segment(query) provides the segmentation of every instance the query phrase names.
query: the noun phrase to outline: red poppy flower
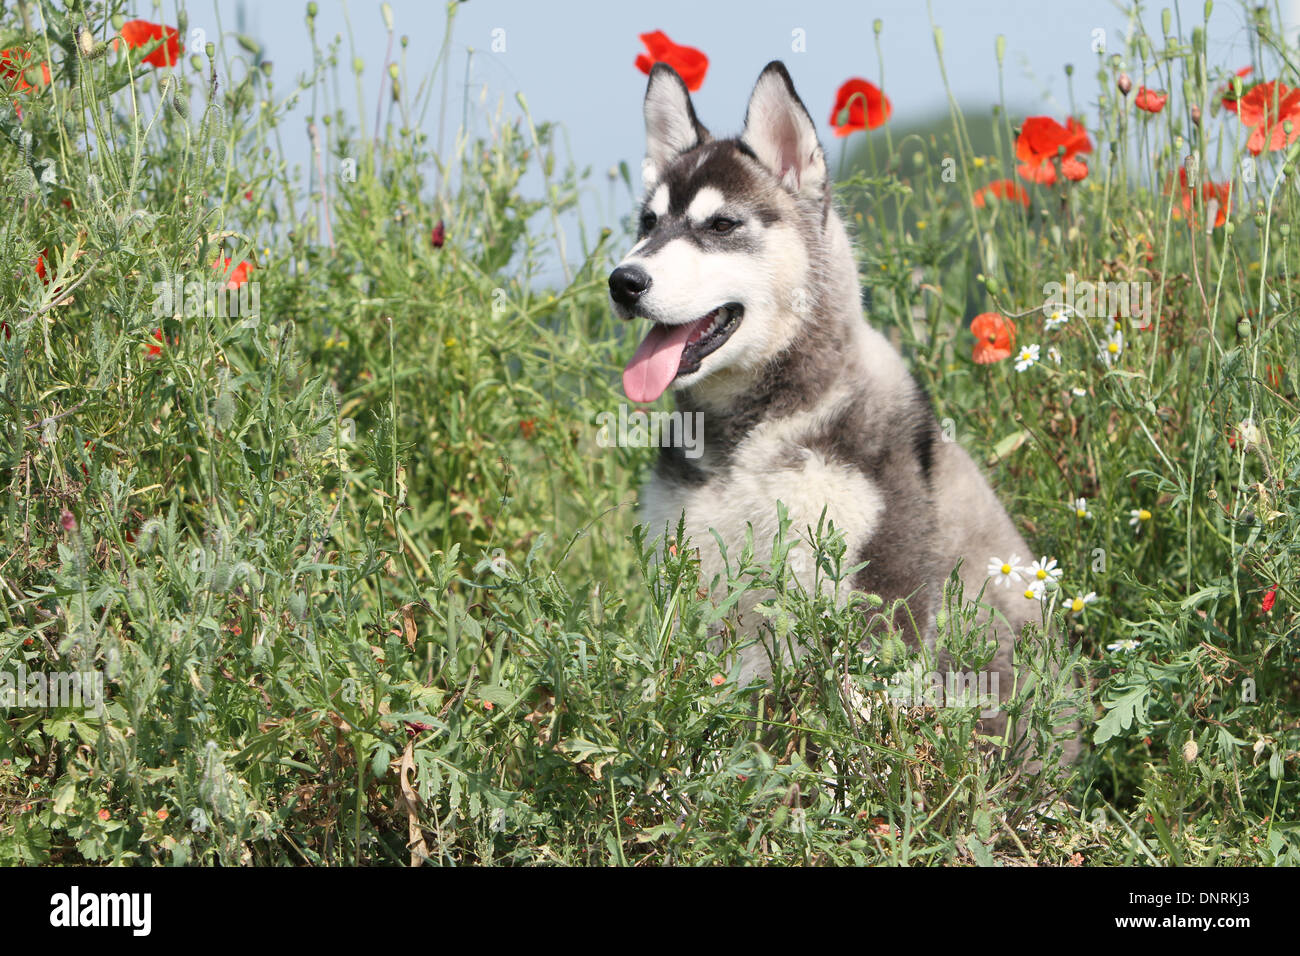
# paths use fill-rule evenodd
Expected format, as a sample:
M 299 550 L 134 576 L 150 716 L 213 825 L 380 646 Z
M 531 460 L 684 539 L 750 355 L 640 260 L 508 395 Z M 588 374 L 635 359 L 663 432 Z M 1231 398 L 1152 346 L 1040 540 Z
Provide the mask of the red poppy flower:
M 526 419 L 519 422 L 519 428 L 523 438 L 530 441 L 536 434 L 536 419 Z
M 1289 88 L 1279 81 L 1272 81 L 1256 85 L 1238 101 L 1237 114 L 1245 126 L 1254 127 L 1246 146 L 1253 155 L 1259 155 L 1264 149 L 1279 150 L 1291 144 L 1300 136 L 1300 89 Z M 1291 133 L 1287 134 L 1283 125 L 1289 120 L 1292 125 Z
M 431 242 L 434 248 L 442 248 L 445 241 L 445 226 L 443 220 L 440 219 L 431 231 Z
M 1045 185 L 1052 185 L 1056 180 L 1056 161 L 1059 155 L 1060 170 L 1070 181 L 1080 181 L 1088 175 L 1088 167 L 1077 158 L 1077 154 L 1091 152 L 1093 147 L 1083 126 L 1072 117 L 1067 118 L 1067 126 L 1062 126 L 1053 119 L 1046 116 L 1026 117 L 1016 144 L 1016 155 L 1020 163 L 1017 171 L 1022 178 Z
M 1230 208 L 1231 182 L 1217 183 L 1206 181 L 1200 187 L 1201 205 L 1208 209 L 1212 200 L 1216 203 L 1215 219 L 1213 228 L 1219 228 L 1225 224 Z M 1173 213 L 1180 218 L 1184 215 L 1194 224 L 1198 221 L 1194 207 L 1194 192 L 1188 185 L 1188 178 L 1186 168 L 1180 167 L 1179 172 L 1181 214 L 1177 206 Z
M 26 76 L 26 72 L 29 68 L 26 61 L 31 60 L 31 54 L 25 50 L 15 48 L 0 50 L 0 79 L 10 86 L 12 92 L 25 92 L 33 88 Z M 41 70 L 40 85 L 47 85 L 51 83 L 51 73 L 47 63 L 39 63 Z
M 125 22 L 121 29 L 121 35 L 128 48 L 150 48 L 151 52 L 144 56 L 141 61 L 157 68 L 171 66 L 178 63 L 181 50 L 178 31 L 172 27 L 138 19 Z
M 1151 113 L 1159 113 L 1164 107 L 1167 101 L 1167 94 L 1162 91 L 1154 91 L 1144 86 L 1140 86 L 1134 100 L 1135 107 Z
M 995 199 L 1007 201 L 1019 201 L 1027 208 L 1030 204 L 1029 194 L 1012 179 L 1002 179 L 990 183 L 975 193 L 973 200 L 975 207 L 984 208 L 990 199 Z
M 661 30 L 639 35 L 649 54 L 639 54 L 635 61 L 636 68 L 648 75 L 654 63 L 664 63 L 672 67 L 681 77 L 690 92 L 698 91 L 702 84 L 709 64 L 708 57 L 698 49 L 673 43 Z
M 236 289 L 246 282 L 253 267 L 249 261 L 240 261 L 231 272 L 230 266 L 233 259 L 224 258 L 213 264 L 213 268 L 225 274 L 229 271 L 229 279 L 226 284 L 226 289 Z
M 111 819 L 111 814 L 109 810 L 105 809 L 101 809 L 98 813 L 98 817 L 100 821 L 106 822 Z
M 990 364 L 1010 357 L 1015 334 L 1015 327 L 1013 323 L 998 313 L 983 313 L 973 318 L 970 328 L 976 340 L 972 355 L 973 360 L 978 364 Z
M 1261 608 L 1264 613 L 1269 613 L 1273 608 L 1276 599 L 1277 585 L 1275 584 L 1269 590 L 1262 599 Z
M 880 89 L 865 79 L 855 77 L 848 80 L 839 87 L 829 121 L 837 137 L 843 137 L 858 131 L 877 128 L 885 123 L 892 115 L 892 104 Z
M 1222 95 L 1222 104 L 1226 110 L 1237 112 L 1237 99 L 1233 91 L 1233 86 L 1230 82 L 1227 86 L 1218 90 L 1216 95 Z M 1253 67 L 1249 66 L 1236 71 L 1235 76 L 1244 78 L 1253 72 Z M 1243 95 L 1252 87 L 1243 87 Z
M 160 356 L 162 352 L 162 345 L 164 338 L 161 329 L 159 328 L 154 330 L 154 337 L 160 345 L 149 344 L 146 356 L 146 360 L 153 360 Z

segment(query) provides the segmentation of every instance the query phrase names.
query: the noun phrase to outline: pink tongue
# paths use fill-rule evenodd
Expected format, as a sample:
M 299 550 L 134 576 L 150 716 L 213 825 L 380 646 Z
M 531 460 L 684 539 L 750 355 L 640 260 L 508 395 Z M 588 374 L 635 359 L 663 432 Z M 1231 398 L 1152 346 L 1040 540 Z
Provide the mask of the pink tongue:
M 699 323 L 692 322 L 674 326 L 655 325 L 640 345 L 625 369 L 623 379 L 625 392 L 632 401 L 639 403 L 648 403 L 657 400 L 669 386 L 678 373 L 681 357 L 690 334 Z

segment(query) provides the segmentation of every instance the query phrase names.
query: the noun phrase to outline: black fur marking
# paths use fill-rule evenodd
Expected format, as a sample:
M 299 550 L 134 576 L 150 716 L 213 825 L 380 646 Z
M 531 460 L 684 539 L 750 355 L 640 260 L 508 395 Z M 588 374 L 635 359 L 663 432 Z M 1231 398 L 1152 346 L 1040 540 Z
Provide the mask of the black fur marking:
M 925 481 L 929 486 L 932 476 L 934 453 L 934 445 L 937 438 L 937 423 L 931 397 L 923 385 L 916 383 L 917 399 L 912 405 L 915 415 L 915 421 L 912 431 L 912 443 L 914 452 L 920 464 Z
M 700 486 L 708 481 L 708 474 L 698 463 L 698 459 L 691 459 L 686 456 L 684 447 L 663 446 L 655 466 L 656 472 L 661 478 L 684 487 Z

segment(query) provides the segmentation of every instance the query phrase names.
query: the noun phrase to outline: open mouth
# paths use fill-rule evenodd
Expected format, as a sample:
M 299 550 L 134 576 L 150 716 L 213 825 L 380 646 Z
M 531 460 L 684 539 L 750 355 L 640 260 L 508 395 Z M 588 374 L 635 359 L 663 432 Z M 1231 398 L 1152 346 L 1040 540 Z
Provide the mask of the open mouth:
M 698 370 L 701 360 L 725 343 L 738 328 L 743 316 L 743 307 L 736 303 L 729 303 L 714 310 L 693 324 L 693 330 L 687 339 L 678 368 L 678 375 L 690 374 Z
M 675 378 L 693 373 L 698 370 L 703 359 L 723 345 L 734 333 L 741 323 L 744 311 L 742 305 L 733 302 L 719 306 L 695 321 L 671 326 L 656 322 L 626 367 L 623 377 L 625 392 L 633 401 L 642 403 L 655 401 L 666 390 Z

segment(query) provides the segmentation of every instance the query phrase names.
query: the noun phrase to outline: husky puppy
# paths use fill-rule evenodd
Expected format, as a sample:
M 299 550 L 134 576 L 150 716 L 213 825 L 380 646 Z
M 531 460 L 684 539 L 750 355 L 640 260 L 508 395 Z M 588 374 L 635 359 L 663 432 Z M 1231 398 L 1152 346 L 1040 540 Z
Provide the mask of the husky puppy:
M 1032 554 L 980 471 L 958 443 L 941 440 L 929 400 L 889 341 L 864 320 L 856 264 L 844 223 L 833 206 L 826 162 L 812 121 L 782 63 L 764 68 L 750 97 L 742 135 L 715 140 L 697 118 L 687 88 L 673 69 L 660 63 L 651 70 L 644 106 L 648 153 L 642 169 L 647 186 L 636 243 L 608 278 L 614 313 L 644 325 L 647 334 L 624 371 L 625 394 L 636 403 L 654 402 L 670 387 L 683 414 L 703 413 L 703 454 L 688 458 L 680 447 L 665 447 L 641 498 L 642 520 L 652 537 L 674 532 L 684 513 L 686 533 L 700 554 L 704 579 L 726 578 L 726 565 L 712 531 L 724 542 L 733 567 L 751 524 L 756 559 L 769 558 L 780 500 L 803 541 L 792 550 L 787 563 L 802 585 L 810 587 L 814 562 L 807 535 L 824 513 L 845 535 L 847 565 L 868 562 L 847 586 L 885 599 L 880 615 L 901 601 L 894 623 L 911 642 L 932 641 L 945 580 L 957 566 L 968 598 L 983 592 L 999 643 L 994 665 L 1003 698 L 1011 688 L 1012 645 L 1026 622 L 1039 619 L 1038 602 L 988 581 L 989 558 Z M 741 649 L 743 682 L 769 673 L 771 651 L 753 640 Z M 742 628 L 758 633 L 752 603 L 741 607 Z M 998 733 L 1005 718 L 993 718 L 984 729 Z

